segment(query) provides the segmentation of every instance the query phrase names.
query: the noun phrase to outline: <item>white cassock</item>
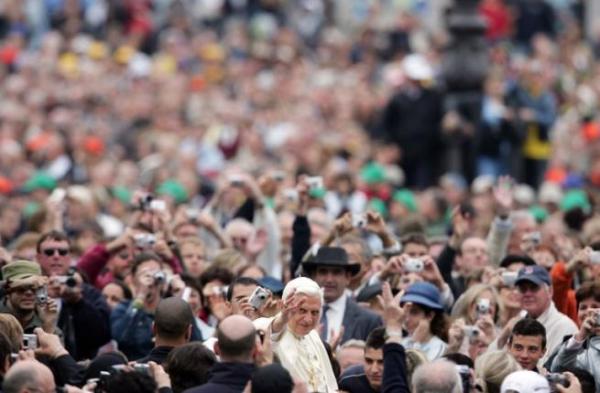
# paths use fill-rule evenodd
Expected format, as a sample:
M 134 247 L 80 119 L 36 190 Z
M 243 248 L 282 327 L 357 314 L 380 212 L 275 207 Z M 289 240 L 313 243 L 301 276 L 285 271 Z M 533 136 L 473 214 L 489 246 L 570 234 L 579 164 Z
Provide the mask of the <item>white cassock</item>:
M 299 337 L 286 328 L 282 332 L 272 335 L 273 345 L 273 351 L 277 356 L 282 366 L 289 371 L 293 379 L 304 381 L 307 384 L 309 392 L 330 393 L 338 392 L 338 388 L 331 364 L 324 346 L 318 333 L 314 330 L 305 336 Z M 257 329 L 265 330 L 272 322 L 274 318 L 259 318 L 253 322 Z

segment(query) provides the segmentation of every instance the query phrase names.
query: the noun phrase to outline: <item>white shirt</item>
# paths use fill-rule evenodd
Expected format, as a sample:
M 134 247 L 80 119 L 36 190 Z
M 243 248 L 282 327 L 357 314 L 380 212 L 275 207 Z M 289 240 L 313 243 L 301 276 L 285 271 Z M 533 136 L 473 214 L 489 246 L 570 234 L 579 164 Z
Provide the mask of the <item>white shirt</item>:
M 326 339 L 329 340 L 332 329 L 336 334 L 338 334 L 342 326 L 346 306 L 347 298 L 346 294 L 344 294 L 333 302 L 326 304 L 329 308 L 326 313 L 327 322 L 328 326 L 328 330 L 326 333 Z
M 547 339 L 547 350 L 545 355 L 540 362 L 541 364 L 545 363 L 548 358 L 562 342 L 564 337 L 567 335 L 573 335 L 577 333 L 578 329 L 576 324 L 568 317 L 557 310 L 553 301 L 548 309 L 536 319 L 545 327 Z

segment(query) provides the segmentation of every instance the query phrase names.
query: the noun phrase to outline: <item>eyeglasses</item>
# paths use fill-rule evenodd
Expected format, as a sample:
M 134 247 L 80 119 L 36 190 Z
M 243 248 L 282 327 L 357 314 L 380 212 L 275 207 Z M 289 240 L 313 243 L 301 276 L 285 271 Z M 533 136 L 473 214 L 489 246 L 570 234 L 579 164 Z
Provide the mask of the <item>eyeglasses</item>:
M 49 257 L 55 255 L 55 253 L 57 253 L 61 256 L 66 256 L 69 252 L 69 250 L 68 249 L 60 248 L 48 248 L 48 249 L 41 250 L 43 254 Z

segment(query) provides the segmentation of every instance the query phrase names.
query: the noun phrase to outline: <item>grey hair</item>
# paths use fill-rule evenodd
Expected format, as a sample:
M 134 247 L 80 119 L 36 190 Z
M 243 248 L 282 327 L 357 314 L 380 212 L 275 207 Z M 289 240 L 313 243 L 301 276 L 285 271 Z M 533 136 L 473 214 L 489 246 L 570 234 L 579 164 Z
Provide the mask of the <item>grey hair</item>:
M 27 368 L 23 368 L 18 370 L 13 370 L 13 372 L 7 373 L 2 385 L 2 389 L 4 393 L 20 393 L 24 388 L 28 388 L 33 389 L 38 385 L 38 373 L 35 369 Z
M 413 393 L 462 393 L 463 389 L 461 379 L 454 363 L 444 360 L 436 360 L 436 361 L 419 366 L 414 372 L 412 377 Z
M 350 339 L 340 346 L 338 348 L 336 353 L 338 354 L 344 349 L 348 348 L 365 349 L 366 345 L 365 341 L 356 339 Z

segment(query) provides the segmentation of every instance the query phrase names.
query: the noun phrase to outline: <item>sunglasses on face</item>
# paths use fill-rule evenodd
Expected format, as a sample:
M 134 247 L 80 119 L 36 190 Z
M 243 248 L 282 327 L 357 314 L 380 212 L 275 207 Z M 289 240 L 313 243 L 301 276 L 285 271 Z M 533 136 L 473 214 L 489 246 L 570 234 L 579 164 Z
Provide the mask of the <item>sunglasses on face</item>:
M 36 292 L 39 288 L 39 287 L 31 285 L 24 285 L 26 286 L 22 286 L 11 288 L 11 292 L 14 292 L 19 294 L 23 294 L 27 292 L 28 291 Z
M 50 257 L 51 256 L 55 255 L 55 253 L 57 253 L 61 256 L 66 256 L 69 252 L 69 250 L 68 249 L 60 248 L 49 248 L 47 249 L 42 250 L 42 251 L 43 254 Z

